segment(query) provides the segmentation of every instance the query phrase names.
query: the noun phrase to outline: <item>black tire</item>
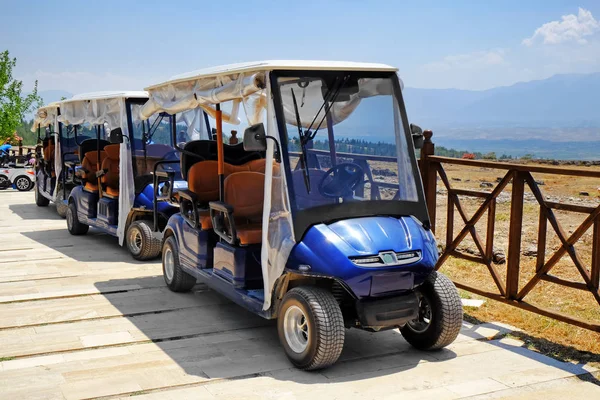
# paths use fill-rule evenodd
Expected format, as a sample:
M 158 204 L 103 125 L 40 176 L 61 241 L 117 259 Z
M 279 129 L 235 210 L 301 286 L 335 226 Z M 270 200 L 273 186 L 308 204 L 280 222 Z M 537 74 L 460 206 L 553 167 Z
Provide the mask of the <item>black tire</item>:
M 162 256 L 163 276 L 166 283 L 170 290 L 176 292 L 188 292 L 196 285 L 196 278 L 183 271 L 180 264 L 177 244 L 174 236 L 169 236 L 165 241 L 162 248 Z M 172 262 L 172 269 L 168 266 L 168 262 Z M 171 269 L 171 273 L 167 272 Z
M 458 335 L 462 326 L 463 314 L 461 299 L 453 282 L 446 276 L 438 272 L 433 272 L 417 291 L 420 301 L 419 317 L 401 328 L 401 332 L 405 339 L 414 347 L 421 350 L 438 350 L 452 343 Z
M 59 216 L 63 218 L 67 218 L 66 217 L 68 206 L 69 205 L 64 202 L 64 195 L 63 189 L 59 186 L 57 189 L 55 204 L 56 204 L 56 209 Z
M 49 200 L 45 197 L 39 192 L 40 188 L 39 189 L 39 185 L 36 181 L 35 186 L 35 201 L 37 206 L 41 207 L 45 207 L 49 205 Z
M 154 236 L 152 228 L 150 226 L 148 221 L 142 220 L 137 220 L 130 224 L 127 230 L 126 237 L 126 243 L 128 248 L 134 259 L 141 260 L 149 260 L 158 257 L 161 251 L 161 241 Z
M 0 190 L 4 190 L 9 188 L 11 185 L 9 181 L 7 176 L 3 175 L 0 175 Z
M 76 207 L 74 203 L 69 203 L 67 210 L 66 217 L 67 221 L 67 225 L 69 232 L 73 235 L 83 235 L 87 233 L 89 229 L 89 225 L 81 223 L 78 219 Z
M 283 299 L 279 310 L 277 323 L 279 339 L 290 361 L 298 368 L 306 370 L 315 370 L 325 368 L 334 364 L 342 353 L 345 337 L 345 332 L 343 316 L 337 301 L 329 291 L 316 287 L 296 287 L 287 292 Z M 299 323 L 306 326 L 305 332 L 301 327 L 294 329 L 289 327 Z M 294 340 L 294 335 L 307 343 L 300 343 L 298 348 L 298 342 Z M 292 322 L 299 317 L 301 322 Z M 288 314 L 288 310 L 297 315 Z M 302 314 L 297 314 L 299 309 Z M 300 332 L 299 336 L 294 332 Z
M 21 175 L 14 180 L 14 184 L 17 189 L 17 190 L 22 192 L 31 190 L 31 189 L 33 185 L 33 181 L 29 178 L 27 176 Z

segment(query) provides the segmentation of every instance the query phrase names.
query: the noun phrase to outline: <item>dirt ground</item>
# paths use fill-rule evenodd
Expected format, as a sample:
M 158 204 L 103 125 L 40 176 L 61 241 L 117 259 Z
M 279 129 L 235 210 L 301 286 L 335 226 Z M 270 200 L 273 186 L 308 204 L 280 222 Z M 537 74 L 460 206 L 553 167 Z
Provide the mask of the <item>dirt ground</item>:
M 469 308 L 465 310 L 471 319 L 482 321 L 503 321 L 524 330 L 519 336 L 533 348 L 556 357 L 572 361 L 591 361 L 600 364 L 600 334 L 567 324 L 491 300 L 487 300 L 481 308 Z M 600 323 L 600 305 L 589 292 L 541 281 L 525 299 L 529 303 L 592 322 Z M 600 179 L 541 174 L 533 174 L 546 200 L 556 202 L 596 207 L 600 202 Z M 540 208 L 526 184 L 521 251 L 521 271 L 519 288 L 523 287 L 535 273 Z M 452 188 L 467 189 L 490 192 L 499 180 L 507 171 L 476 167 L 443 165 Z M 455 280 L 487 291 L 498 292 L 486 266 L 451 257 L 441 269 Z M 498 199 L 495 222 L 494 249 L 506 256 L 510 217 L 511 187 L 510 183 Z M 443 183 L 438 179 L 436 236 L 441 247 L 446 244 L 447 192 Z M 569 255 L 565 254 L 550 273 L 555 276 L 577 282 L 584 281 Z M 562 211 L 554 211 L 567 237 L 573 233 L 588 215 Z M 584 266 L 589 270 L 591 266 L 593 233 L 591 227 L 576 244 L 575 248 Z M 550 224 L 548 224 L 545 260 L 549 259 L 560 246 L 560 241 Z M 484 199 L 460 197 L 461 204 L 470 219 Z M 468 234 L 458 250 L 480 256 L 475 243 Z M 476 225 L 478 234 L 485 244 L 486 239 L 487 212 Z M 454 238 L 465 224 L 455 208 Z M 506 277 L 506 263 L 496 266 L 502 275 Z M 462 291 L 463 298 L 484 298 Z M 600 171 L 597 167 L 578 167 Z

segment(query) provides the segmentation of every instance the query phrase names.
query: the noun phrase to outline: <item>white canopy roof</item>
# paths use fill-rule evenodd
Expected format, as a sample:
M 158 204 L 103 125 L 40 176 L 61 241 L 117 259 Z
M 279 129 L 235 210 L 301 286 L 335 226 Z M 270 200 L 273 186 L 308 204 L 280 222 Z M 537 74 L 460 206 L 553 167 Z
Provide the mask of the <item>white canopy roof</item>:
M 281 70 L 330 70 L 353 71 L 385 71 L 396 72 L 397 68 L 385 64 L 335 61 L 292 60 L 291 60 L 269 60 L 262 61 L 239 63 L 206 68 L 193 71 L 173 76 L 167 81 L 147 87 L 146 90 L 150 91 L 159 87 L 171 84 L 193 80 L 228 75 L 233 75 L 243 73 L 252 73 L 264 71 Z
M 64 103 L 62 104 L 78 101 L 96 100 L 105 99 L 114 99 L 141 98 L 148 98 L 148 93 L 145 91 L 99 91 L 97 92 L 92 92 L 75 95 L 71 98 L 55 103 Z
M 116 127 L 122 127 L 126 122 L 124 101 L 131 98 L 148 99 L 148 93 L 144 91 L 104 91 L 100 92 L 93 92 L 76 95 L 69 99 L 60 102 L 61 114 L 57 119 L 63 123 L 75 125 L 89 123 L 92 125 L 97 125 L 107 122 L 112 130 Z
M 215 111 L 213 105 L 229 101 L 235 101 L 231 114 L 223 114 L 223 121 L 234 124 L 239 123 L 237 116 L 239 102 L 253 103 L 257 115 L 266 104 L 264 89 L 266 88 L 266 72 L 276 70 L 307 70 L 393 72 L 398 72 L 395 67 L 383 64 L 329 61 L 285 60 L 240 63 L 208 68 L 177 75 L 164 82 L 146 88 L 151 97 L 141 110 L 141 118 L 145 119 L 158 112 L 167 112 L 171 114 L 180 113 L 200 107 L 210 115 L 214 117 Z M 256 115 L 248 118 L 254 120 Z
M 57 110 L 60 108 L 60 102 L 53 102 L 49 104 L 41 107 L 35 112 L 34 118 L 34 122 L 30 131 L 35 132 L 39 128 L 43 128 L 50 125 L 54 124 L 55 119 L 58 114 Z

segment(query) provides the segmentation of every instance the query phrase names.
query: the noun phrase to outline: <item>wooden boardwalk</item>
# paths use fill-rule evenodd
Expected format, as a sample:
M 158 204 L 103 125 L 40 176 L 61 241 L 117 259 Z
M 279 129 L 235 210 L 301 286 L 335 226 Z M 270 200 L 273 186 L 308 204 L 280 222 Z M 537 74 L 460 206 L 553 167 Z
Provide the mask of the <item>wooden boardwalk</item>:
M 136 399 L 429 399 L 487 398 L 524 399 L 600 398 L 600 387 L 590 382 L 589 367 L 559 362 L 521 347 L 522 343 L 509 339 L 492 339 L 506 329 L 498 324 L 475 326 L 466 324 L 458 340 L 445 351 L 429 353 L 413 350 L 396 331 L 371 334 L 354 330 L 348 331 L 344 352 L 338 364 L 324 371 L 307 373 L 291 367 L 278 343 L 275 325 L 249 313 L 199 284 L 190 294 L 173 294 L 164 286 L 160 262 L 140 263 L 134 261 L 116 240 L 91 230 L 87 236 L 73 237 L 67 232 L 65 221 L 57 216 L 54 207 L 40 208 L 35 206 L 32 193 L 4 191 L 0 193 L 0 295 L 0 399 L 59 399 L 124 398 L 136 395 Z

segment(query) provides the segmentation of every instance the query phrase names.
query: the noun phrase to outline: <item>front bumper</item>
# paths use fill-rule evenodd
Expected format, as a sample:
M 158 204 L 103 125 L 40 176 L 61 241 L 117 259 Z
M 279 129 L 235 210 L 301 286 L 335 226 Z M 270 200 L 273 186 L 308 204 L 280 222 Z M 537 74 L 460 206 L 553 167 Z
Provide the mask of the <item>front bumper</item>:
M 402 326 L 411 320 L 415 319 L 418 314 L 418 298 L 414 292 L 390 297 L 371 300 L 371 299 L 356 300 L 356 309 L 359 321 L 362 328 L 370 328 L 381 329 Z

